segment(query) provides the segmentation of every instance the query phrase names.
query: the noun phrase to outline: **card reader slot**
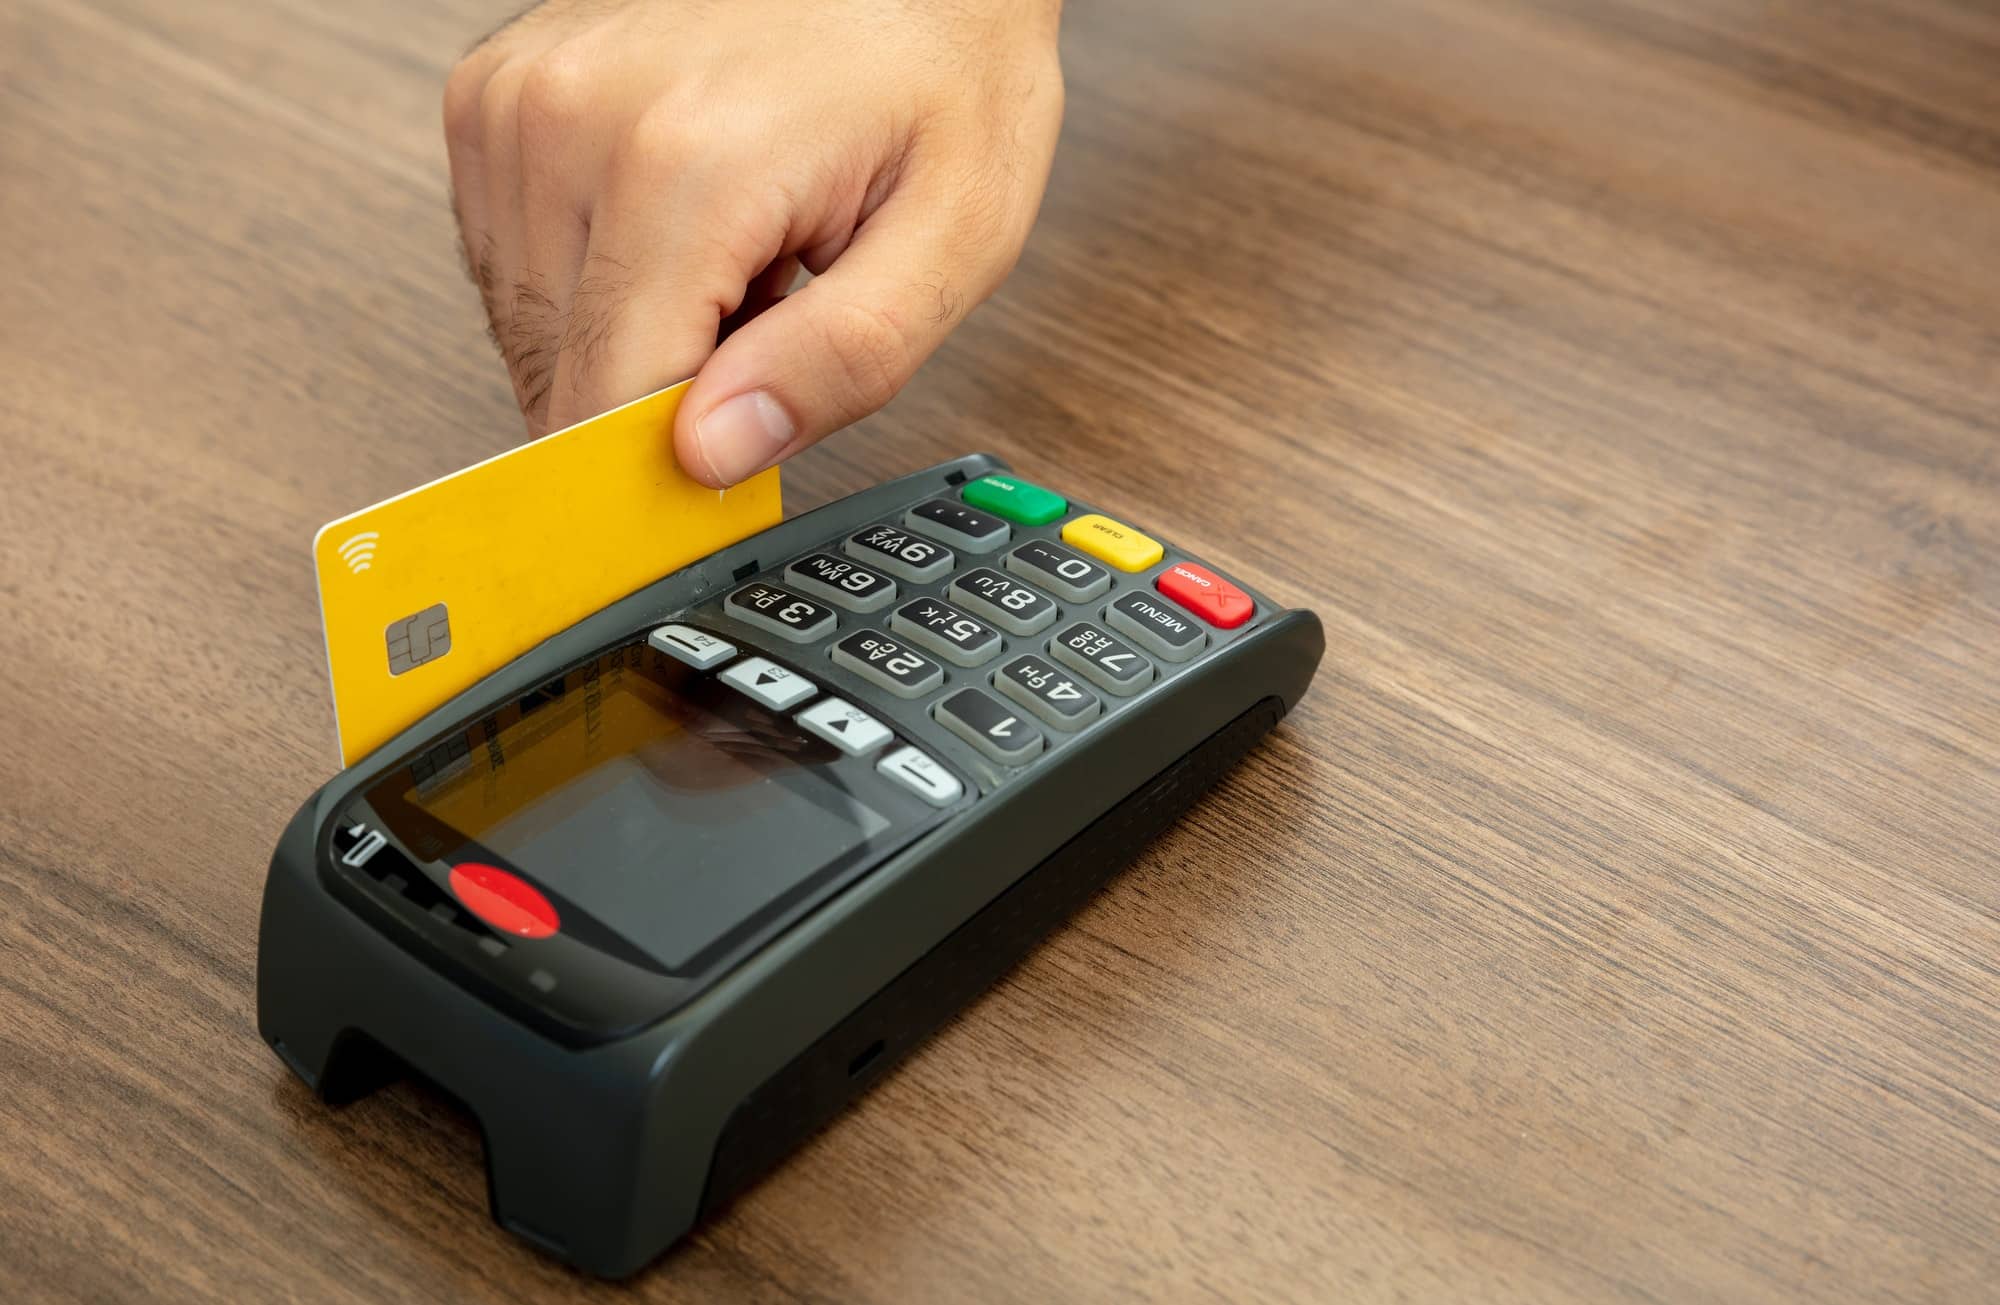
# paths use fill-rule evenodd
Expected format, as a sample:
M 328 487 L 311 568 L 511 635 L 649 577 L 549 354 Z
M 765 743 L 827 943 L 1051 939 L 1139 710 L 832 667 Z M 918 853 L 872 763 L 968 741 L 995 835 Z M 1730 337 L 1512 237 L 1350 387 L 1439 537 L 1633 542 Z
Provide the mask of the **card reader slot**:
M 1011 969 L 1043 937 L 1094 894 L 1244 756 L 1284 716 L 1284 703 L 1276 696 L 1266 698 L 1159 773 L 1061 847 L 743 1099 L 730 1116 L 717 1141 L 701 1205 L 703 1217 L 728 1202 L 829 1121 L 930 1034 Z

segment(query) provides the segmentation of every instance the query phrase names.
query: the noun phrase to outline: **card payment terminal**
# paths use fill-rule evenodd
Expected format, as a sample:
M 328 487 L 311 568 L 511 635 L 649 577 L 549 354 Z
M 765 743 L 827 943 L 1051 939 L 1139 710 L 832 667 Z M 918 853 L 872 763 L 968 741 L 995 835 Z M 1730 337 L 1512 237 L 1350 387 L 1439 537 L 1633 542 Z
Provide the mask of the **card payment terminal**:
M 466 1104 L 484 1132 L 494 1218 L 553 1254 L 606 1277 L 635 1271 L 768 1168 L 1000 975 L 1239 759 L 1304 693 L 1323 652 L 1319 620 L 1245 589 L 1177 549 L 975 455 L 869 490 L 775 526 L 608 606 L 460 695 L 316 792 L 281 836 L 266 884 L 258 959 L 258 1028 L 285 1061 L 325 1100 L 348 1101 L 404 1073 L 420 1073 Z

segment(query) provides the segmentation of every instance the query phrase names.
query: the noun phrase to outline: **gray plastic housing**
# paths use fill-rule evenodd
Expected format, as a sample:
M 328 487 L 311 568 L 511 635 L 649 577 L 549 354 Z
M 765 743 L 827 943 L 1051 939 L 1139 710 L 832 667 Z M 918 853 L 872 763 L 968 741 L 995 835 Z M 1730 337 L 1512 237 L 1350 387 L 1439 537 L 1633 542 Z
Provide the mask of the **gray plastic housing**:
M 351 798 L 427 740 L 536 685 L 594 650 L 713 602 L 739 581 L 897 512 L 927 492 L 949 496 L 964 480 L 1008 468 L 990 455 L 973 455 L 876 487 L 782 523 L 614 603 L 457 696 L 315 793 L 287 826 L 274 853 L 263 901 L 257 968 L 258 1032 L 322 1099 L 339 1104 L 408 1072 L 424 1077 L 467 1106 L 483 1131 L 493 1217 L 505 1227 L 592 1274 L 618 1278 L 637 1271 L 836 1110 L 1020 955 L 1208 785 L 1305 693 L 1323 652 L 1323 630 L 1311 612 L 1282 610 L 1257 593 L 1259 620 L 1004 783 L 979 782 L 980 796 L 787 929 L 680 1009 L 627 1037 L 583 1047 L 562 1044 L 488 1003 L 329 892 L 332 823 Z M 825 1067 L 862 1058 L 845 1080 Z

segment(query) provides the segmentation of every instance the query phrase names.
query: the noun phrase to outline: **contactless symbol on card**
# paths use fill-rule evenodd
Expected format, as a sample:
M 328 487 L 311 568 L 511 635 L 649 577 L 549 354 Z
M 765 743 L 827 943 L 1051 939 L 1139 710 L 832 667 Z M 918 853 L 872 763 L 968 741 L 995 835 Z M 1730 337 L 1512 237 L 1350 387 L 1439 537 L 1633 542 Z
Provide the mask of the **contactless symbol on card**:
M 380 536 L 377 531 L 363 531 L 352 535 L 337 546 L 337 552 L 352 574 L 358 575 L 371 569 Z
M 437 603 L 412 615 L 390 623 L 385 632 L 389 669 L 392 676 L 400 675 L 445 655 L 452 647 L 449 615 L 445 604 Z

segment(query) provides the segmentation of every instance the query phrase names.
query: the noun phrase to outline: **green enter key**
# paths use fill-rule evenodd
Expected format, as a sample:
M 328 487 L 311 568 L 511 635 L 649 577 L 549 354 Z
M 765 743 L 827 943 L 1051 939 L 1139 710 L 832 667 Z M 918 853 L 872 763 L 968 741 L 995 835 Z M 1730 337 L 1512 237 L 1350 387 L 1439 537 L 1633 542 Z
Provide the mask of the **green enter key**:
M 1068 509 L 1068 502 L 1057 494 L 1012 476 L 993 474 L 968 482 L 962 491 L 962 499 L 972 507 L 989 512 L 1021 525 L 1036 526 L 1048 523 L 1063 515 Z

